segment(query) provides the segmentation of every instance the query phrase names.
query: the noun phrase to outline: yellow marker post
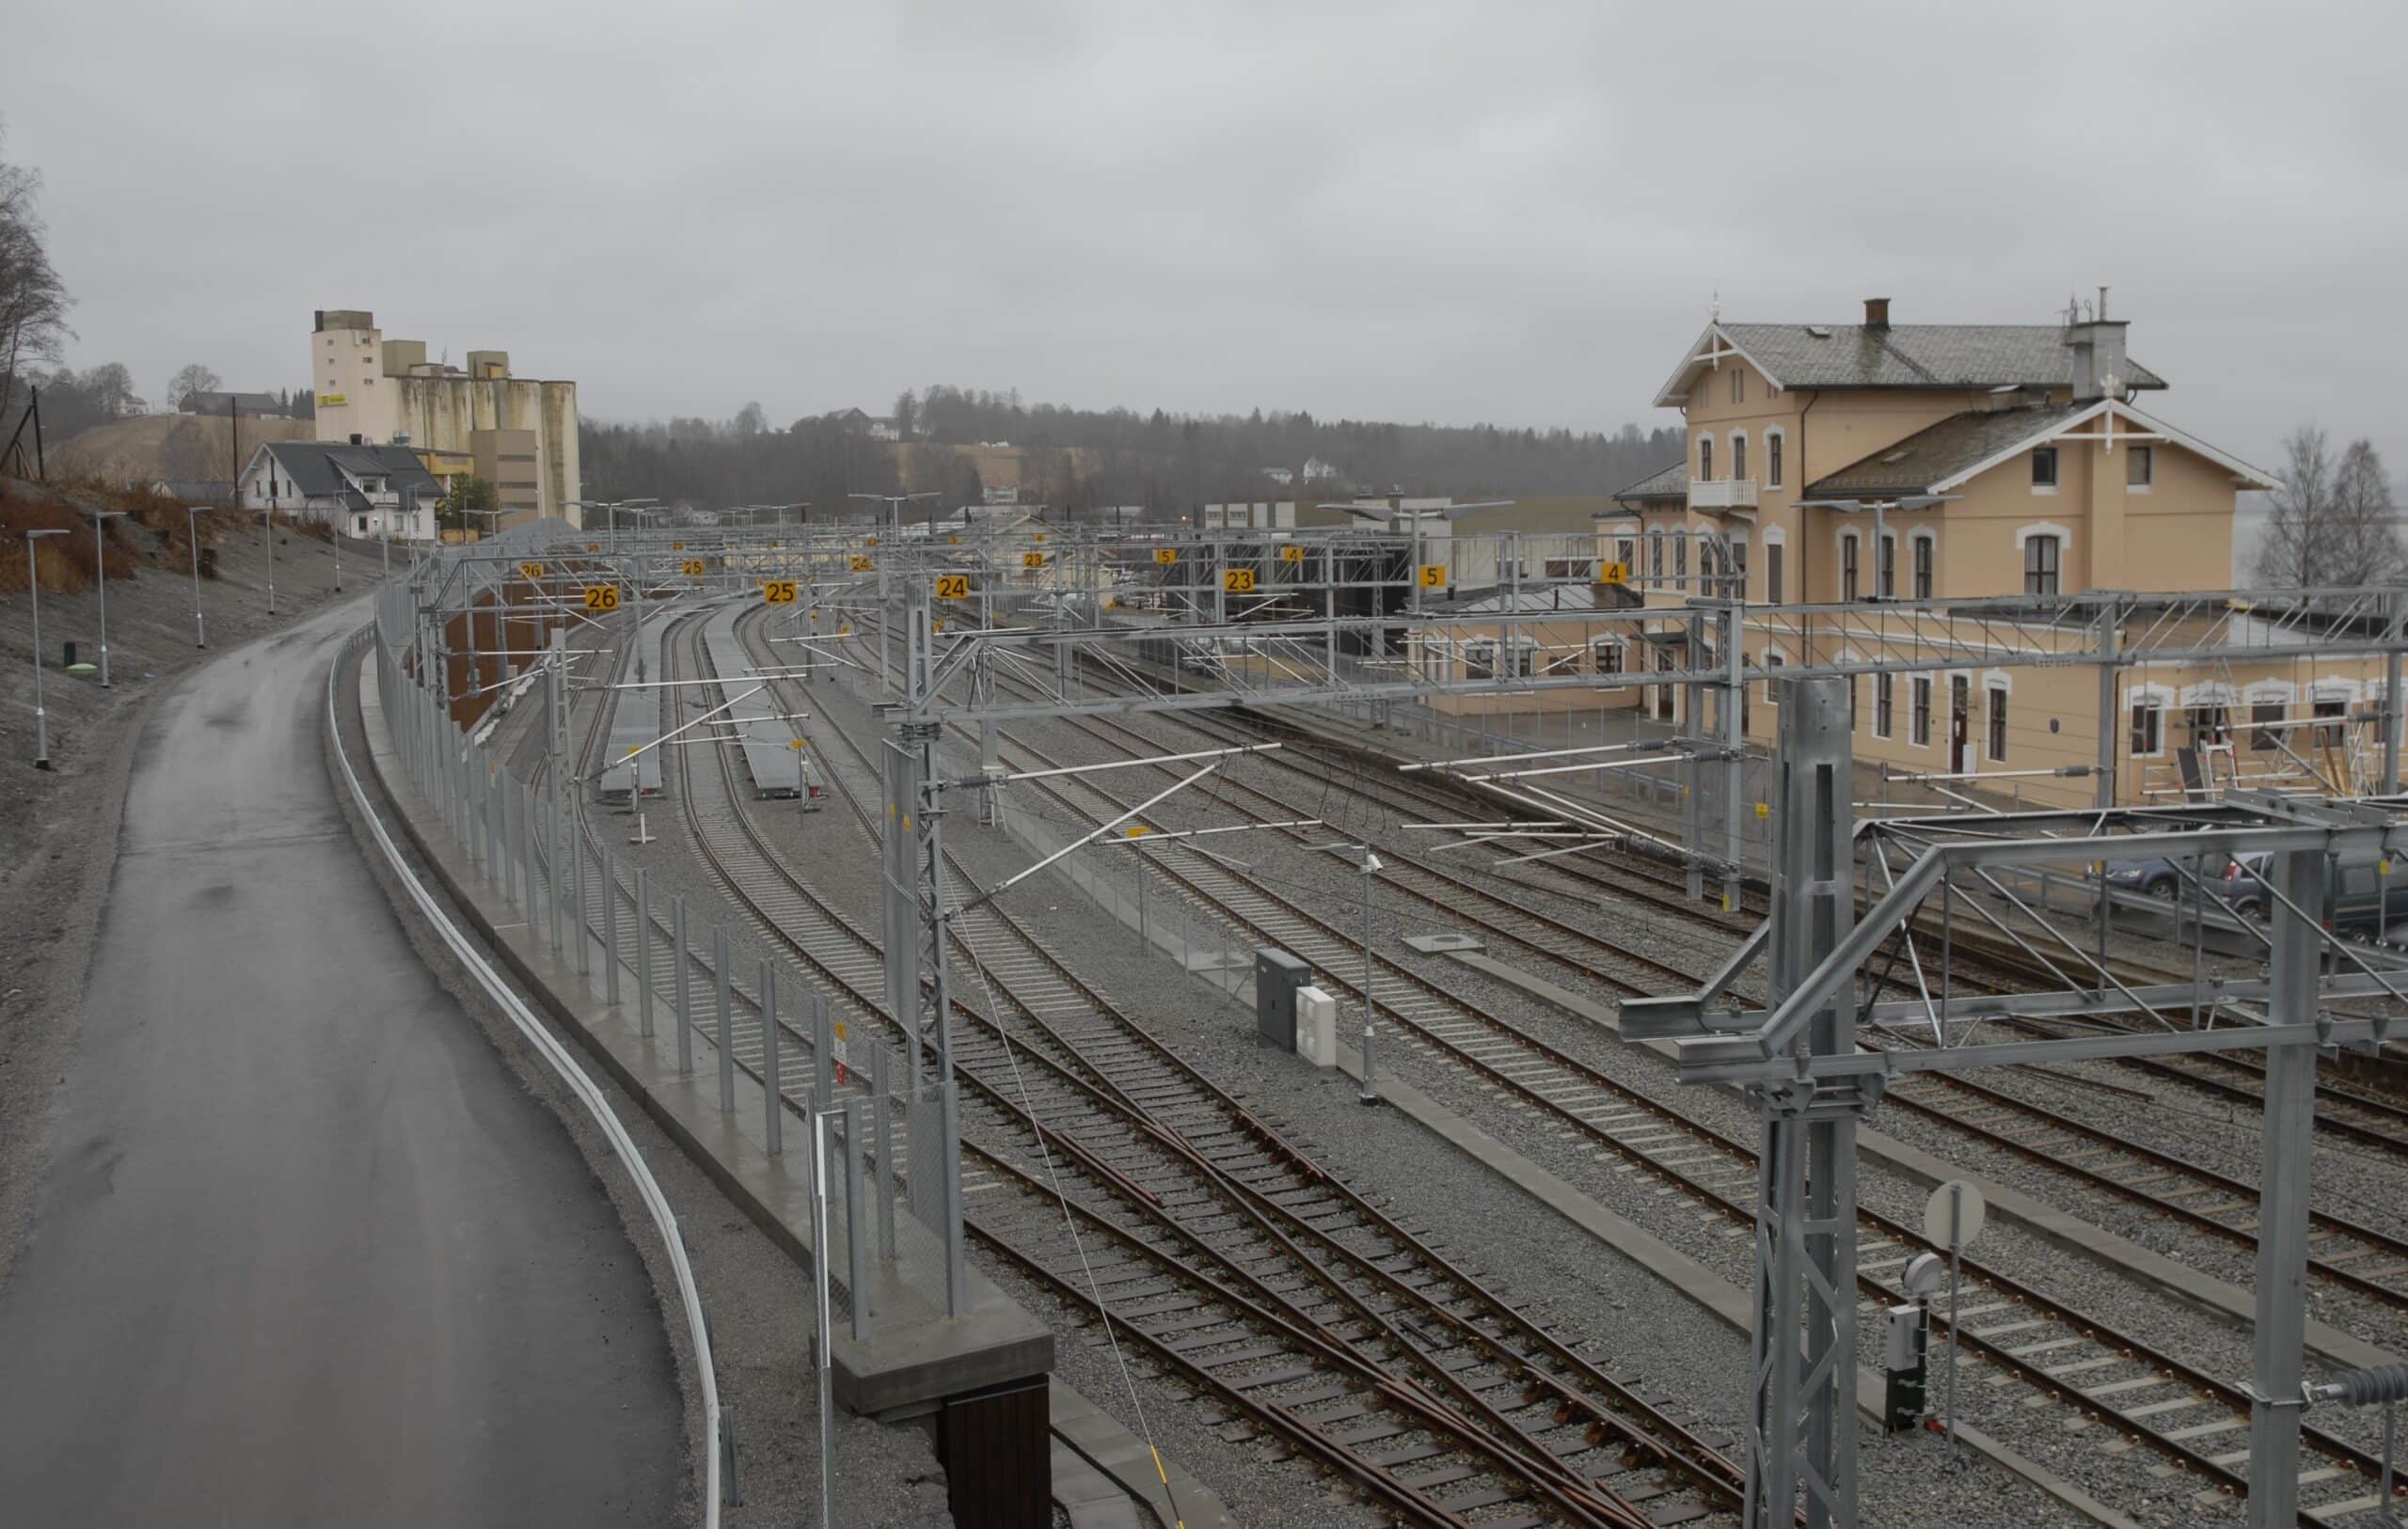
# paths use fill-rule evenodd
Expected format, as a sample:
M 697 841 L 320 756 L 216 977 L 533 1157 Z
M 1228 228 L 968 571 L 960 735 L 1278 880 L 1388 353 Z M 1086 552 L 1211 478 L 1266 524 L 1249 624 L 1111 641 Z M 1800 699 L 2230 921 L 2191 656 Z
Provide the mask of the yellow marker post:
M 772 579 L 765 581 L 762 586 L 765 603 L 772 605 L 789 604 L 796 602 L 798 591 L 797 581 L 790 579 Z
M 1600 563 L 1598 570 L 1596 582 L 1601 585 L 1617 586 L 1626 585 L 1628 581 L 1628 564 L 1618 561 Z
M 1156 564 L 1162 566 L 1170 566 L 1178 561 L 1178 551 L 1173 548 L 1164 547 L 1155 549 L 1153 556 Z
M 1236 593 L 1252 593 L 1256 588 L 1256 573 L 1250 569 L 1226 569 L 1223 575 L 1224 592 Z
M 1287 563 L 1302 563 L 1305 550 L 1299 545 L 1290 544 L 1280 546 L 1280 560 Z
M 1428 589 L 1444 588 L 1447 583 L 1447 568 L 1443 565 L 1420 565 L 1418 572 L 1418 581 L 1421 588 Z
M 935 595 L 939 600 L 963 600 L 970 596 L 970 579 L 968 575 L 938 575 L 935 583 Z
M 620 607 L 620 591 L 616 585 L 587 585 L 582 589 L 583 607 L 589 613 L 608 613 L 616 611 Z

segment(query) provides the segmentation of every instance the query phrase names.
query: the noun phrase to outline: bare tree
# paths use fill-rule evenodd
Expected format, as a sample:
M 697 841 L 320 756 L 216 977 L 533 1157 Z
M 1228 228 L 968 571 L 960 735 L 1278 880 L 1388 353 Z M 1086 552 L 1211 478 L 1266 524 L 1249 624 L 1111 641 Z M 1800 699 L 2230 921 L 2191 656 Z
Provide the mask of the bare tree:
M 766 411 L 756 400 L 745 403 L 738 411 L 734 421 L 734 433 L 741 438 L 762 434 L 767 427 Z
M 22 370 L 42 361 L 58 364 L 62 343 L 72 333 L 64 320 L 71 300 L 48 259 L 44 229 L 37 205 L 42 180 L 36 170 L 0 161 L 0 418 L 11 414 Z
M 92 398 L 94 403 L 105 418 L 119 418 L 143 412 L 148 405 L 135 392 L 130 370 L 122 363 L 111 362 L 95 367 L 83 373 L 80 380 Z
M 2351 443 L 2336 462 L 2322 429 L 2301 425 L 2284 440 L 2285 467 L 2257 559 L 2257 577 L 2260 583 L 2284 588 L 2382 582 L 2408 572 L 2408 550 L 2403 548 L 2397 525 L 2394 497 L 2381 458 L 2367 439 Z
M 2280 484 L 2273 493 L 2271 514 L 2258 552 L 2257 580 L 2272 586 L 2307 587 L 2321 583 L 2334 563 L 2332 465 L 2325 432 L 2305 424 L 2289 433 L 2283 442 L 2284 465 Z
M 2335 582 L 2372 583 L 2392 581 L 2408 568 L 2408 554 L 2404 554 L 2397 522 L 2397 510 L 2387 474 L 2378 452 L 2363 437 L 2347 446 L 2335 471 L 2332 487 L 2337 560 Z
M 892 421 L 900 440 L 907 441 L 914 440 L 914 424 L 918 410 L 917 400 L 913 389 L 906 388 L 897 396 L 893 406 Z
M 184 367 L 176 372 L 167 386 L 162 407 L 179 410 L 191 394 L 217 392 L 223 386 L 222 379 L 214 370 L 203 365 L 196 363 Z

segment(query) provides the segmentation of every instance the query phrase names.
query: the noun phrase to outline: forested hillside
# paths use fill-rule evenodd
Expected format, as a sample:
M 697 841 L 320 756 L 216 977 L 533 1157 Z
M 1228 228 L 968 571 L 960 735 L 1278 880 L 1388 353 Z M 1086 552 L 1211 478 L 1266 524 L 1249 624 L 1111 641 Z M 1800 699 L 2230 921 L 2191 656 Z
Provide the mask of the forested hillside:
M 731 422 L 681 418 L 643 425 L 585 424 L 581 458 L 590 494 L 597 497 L 652 497 L 704 505 L 807 501 L 824 511 L 852 495 L 932 487 L 955 502 L 977 496 L 977 472 L 947 449 L 1005 442 L 1017 449 L 1023 496 L 1074 512 L 1099 505 L 1140 504 L 1163 515 L 1209 499 L 1340 497 L 1362 491 L 1481 497 L 1597 495 L 1624 486 L 1681 455 L 1677 430 L 1600 433 L 1318 419 L 1305 412 L 1200 417 L 1022 403 L 1018 397 L 940 386 L 898 398 L 888 412 L 906 438 L 890 444 L 825 418 L 800 419 L 785 430 L 768 429 L 755 405 Z M 1302 470 L 1312 460 L 1335 466 L 1336 478 L 1307 485 Z M 1275 466 L 1295 475 L 1284 487 L 1263 472 Z

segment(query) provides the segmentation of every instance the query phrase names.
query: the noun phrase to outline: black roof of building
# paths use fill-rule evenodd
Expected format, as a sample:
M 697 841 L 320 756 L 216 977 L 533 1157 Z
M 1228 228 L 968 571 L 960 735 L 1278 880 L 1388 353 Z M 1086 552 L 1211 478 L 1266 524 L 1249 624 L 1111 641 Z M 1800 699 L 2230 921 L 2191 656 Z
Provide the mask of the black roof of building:
M 286 477 L 306 497 L 330 497 L 343 494 L 349 485 L 345 473 L 387 477 L 395 491 L 415 488 L 424 493 L 439 493 L 439 486 L 415 451 L 406 447 L 361 445 L 341 442 L 265 442 L 261 449 L 272 456 Z
M 261 392 L 208 390 L 188 392 L 179 402 L 180 413 L 222 413 L 230 403 L 238 409 L 262 413 L 278 413 L 286 406 L 277 395 Z
M 1617 501 L 1629 502 L 1686 499 L 1688 481 L 1687 464 L 1685 458 L 1612 495 Z
M 1706 331 L 1739 350 L 1784 389 L 1871 388 L 1994 389 L 2012 387 L 2060 389 L 2076 386 L 2077 351 L 2063 324 L 1902 324 L 1875 328 L 1857 323 L 1717 323 Z M 2164 380 L 2128 356 L 2116 379 L 2126 391 L 2165 388 Z M 1698 366 L 1697 346 L 1657 399 L 1659 404 L 1677 403 Z

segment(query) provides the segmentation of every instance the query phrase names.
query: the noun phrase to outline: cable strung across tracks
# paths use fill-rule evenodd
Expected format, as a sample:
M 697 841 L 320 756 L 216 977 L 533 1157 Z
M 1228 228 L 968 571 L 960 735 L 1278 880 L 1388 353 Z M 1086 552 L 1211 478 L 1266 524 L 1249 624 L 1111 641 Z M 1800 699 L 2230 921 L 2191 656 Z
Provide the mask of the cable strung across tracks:
M 2249 1399 L 2240 1388 L 2152 1348 L 2000 1271 L 1968 1261 L 1969 1290 L 1957 1325 L 1961 1347 L 2082 1417 L 2103 1420 L 2213 1489 L 2244 1492 Z M 1374 959 L 1372 1005 L 1426 1052 L 1463 1068 L 1734 1220 L 1752 1225 L 1757 1168 L 1753 1146 L 1688 1118 L 1498 1018 L 1429 977 L 1385 959 Z M 1360 941 L 1260 881 L 1184 843 L 1169 843 L 1152 860 L 1180 896 L 1211 919 L 1236 922 L 1250 938 L 1289 950 L 1312 965 L 1327 985 L 1360 996 Z M 2378 1468 L 2371 1454 L 2312 1426 L 2304 1440 L 2314 1457 L 2302 1470 L 2303 1524 L 2320 1524 L 2364 1505 Z M 1914 1253 L 1936 1250 L 1919 1233 L 1870 1211 L 1861 1211 L 1860 1291 L 1885 1306 L 1910 1299 L 1896 1280 Z M 1135 798 L 1102 777 L 1060 776 L 1028 782 L 1078 824 L 1098 825 L 1125 812 Z M 1006 730 L 1001 736 L 1014 768 L 1061 769 L 1065 763 Z
M 1524 1316 L 1317 1167 L 1063 968 L 1002 909 L 991 903 L 955 922 L 956 957 L 989 982 L 1011 1032 L 967 1003 L 956 1003 L 956 1067 L 965 1085 L 967 1230 L 1079 1307 L 1092 1298 L 1035 1158 L 1050 1155 L 1076 1190 L 1072 1226 L 1106 1262 L 1105 1317 L 1118 1332 L 1419 1523 L 1731 1523 L 1737 1514 L 1738 1471 L 1717 1446 Z M 696 847 L 756 926 L 807 967 L 848 1017 L 899 1033 L 880 1009 L 877 942 L 785 869 L 760 833 L 724 745 L 684 749 L 673 772 Z M 734 982 L 736 1060 L 758 1066 L 759 1007 Z M 781 1073 L 807 1091 L 808 1040 L 781 1021 Z M 690 621 L 663 650 L 673 675 L 703 677 Z M 831 776 L 858 814 L 849 769 Z M 1004 1080 L 1015 1055 L 1024 1089 Z

